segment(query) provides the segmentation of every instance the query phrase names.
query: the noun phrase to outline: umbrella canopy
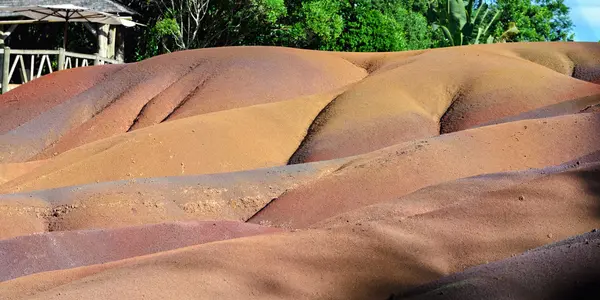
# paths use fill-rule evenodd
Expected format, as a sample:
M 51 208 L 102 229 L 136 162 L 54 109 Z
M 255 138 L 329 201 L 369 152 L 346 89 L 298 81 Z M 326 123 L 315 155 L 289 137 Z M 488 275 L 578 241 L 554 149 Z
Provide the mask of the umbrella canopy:
M 61 4 L 59 5 L 41 5 L 18 7 L 0 7 L 0 11 L 12 12 L 29 18 L 39 22 L 65 22 L 64 38 L 63 43 L 63 48 L 66 48 L 67 32 L 67 27 L 69 22 L 81 22 L 96 23 L 112 25 L 119 25 L 129 27 L 137 25 L 135 22 L 107 13 L 69 4 Z
M 118 16 L 103 12 L 90 9 L 85 7 L 77 6 L 70 4 L 61 4 L 59 5 L 40 5 L 20 7 L 4 7 L 0 6 L 0 11 L 12 12 L 38 21 L 57 22 L 84 22 L 105 24 L 116 25 L 120 25 L 128 27 L 132 27 L 136 25 L 136 23 L 130 20 L 125 19 Z

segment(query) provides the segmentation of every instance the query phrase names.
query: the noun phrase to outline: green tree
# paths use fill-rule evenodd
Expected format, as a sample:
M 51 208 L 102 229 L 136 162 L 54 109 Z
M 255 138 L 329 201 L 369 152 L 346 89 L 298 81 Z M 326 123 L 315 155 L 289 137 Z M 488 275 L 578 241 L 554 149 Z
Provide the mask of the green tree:
M 490 30 L 495 41 L 540 41 L 569 40 L 573 38 L 572 23 L 568 15 L 569 10 L 562 0 L 474 0 L 469 13 L 469 0 L 238 0 L 234 1 L 182 0 L 120 0 L 139 13 L 134 19 L 149 26 L 126 29 L 125 61 L 135 61 L 160 54 L 183 49 L 239 45 L 268 45 L 342 51 L 395 51 L 447 46 L 449 40 L 442 30 L 432 30 L 441 23 L 427 14 L 432 1 L 453 1 L 459 4 L 464 2 L 465 21 L 460 30 L 463 43 L 485 42 L 485 32 L 477 39 L 479 27 L 477 18 L 473 19 L 477 8 L 487 5 L 489 12 L 484 19 L 489 21 L 496 11 L 501 11 L 497 22 Z M 40 24 L 20 27 L 9 37 L 8 44 L 14 48 L 23 48 L 34 45 L 38 48 L 54 48 L 61 44 L 62 33 L 60 24 Z M 69 50 L 88 53 L 96 51 L 95 38 L 80 25 L 74 24 L 69 29 Z M 483 16 L 483 9 L 478 16 Z M 514 21 L 515 27 L 509 25 Z
M 414 12 L 400 3 L 400 1 L 363 1 L 358 5 L 349 12 L 348 21 L 335 50 L 340 50 L 347 49 L 351 51 L 390 51 L 409 50 L 429 48 L 431 45 L 431 39 L 430 30 L 426 18 L 421 14 Z
M 11 48 L 18 49 L 57 49 L 63 45 L 63 37 L 64 23 L 34 23 L 32 24 L 26 24 L 18 26 L 8 38 L 6 42 Z M 95 53 L 97 50 L 97 38 L 80 23 L 70 23 L 68 27 L 68 34 L 67 47 L 68 51 L 84 53 Z
M 178 50 L 219 46 L 248 45 L 267 42 L 273 38 L 265 38 L 274 34 L 279 26 L 278 19 L 287 13 L 283 0 L 254 0 L 232 1 L 184 0 L 130 0 L 124 3 L 140 13 L 140 17 L 138 21 L 148 25 L 146 28 L 137 28 L 131 33 L 132 38 L 128 40 L 136 45 L 133 55 L 137 61 L 152 56 Z
M 508 28 L 511 22 L 514 22 L 519 30 L 519 34 L 514 37 L 513 41 L 571 41 L 574 39 L 573 24 L 569 16 L 569 8 L 564 2 L 564 0 L 494 0 L 491 3 L 501 9 L 502 13 L 497 24 L 494 29 L 494 36 L 500 36 Z
M 471 0 L 435 0 L 430 3 L 429 12 L 429 19 L 434 25 L 434 30 L 442 31 L 447 45 L 454 46 L 483 43 L 494 41 L 491 30 L 498 21 L 498 17 L 501 12 L 495 7 L 490 7 L 486 2 Z
M 346 51 L 393 51 L 428 48 L 432 44 L 430 31 L 426 19 L 422 13 L 414 12 L 413 8 L 419 9 L 419 3 L 426 3 L 421 0 L 412 1 L 354 0 L 311 0 L 300 3 L 288 3 L 291 25 L 289 32 L 291 45 L 298 47 L 327 50 Z

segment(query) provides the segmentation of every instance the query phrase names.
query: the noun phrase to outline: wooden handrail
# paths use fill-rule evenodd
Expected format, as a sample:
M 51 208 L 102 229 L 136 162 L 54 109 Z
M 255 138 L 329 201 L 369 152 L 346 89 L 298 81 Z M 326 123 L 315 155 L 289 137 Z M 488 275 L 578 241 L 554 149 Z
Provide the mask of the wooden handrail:
M 10 54 L 21 55 L 60 55 L 60 50 L 40 50 L 34 49 L 36 50 L 22 49 L 10 49 Z M 66 56 L 93 60 L 98 59 L 102 61 L 117 64 L 123 63 L 116 60 L 103 57 L 93 54 L 85 54 L 73 52 L 65 51 Z M 0 54 L 4 53 L 4 48 L 0 48 Z
M 85 54 L 65 51 L 61 48 L 57 50 L 39 50 L 17 49 L 6 48 L 0 48 L 0 67 L 2 67 L 2 71 L 0 74 L 1 89 L 3 93 L 7 92 L 9 83 L 11 78 L 18 69 L 21 77 L 21 82 L 25 83 L 41 76 L 45 69 L 50 73 L 57 70 L 52 70 L 53 66 L 58 70 L 62 70 L 75 67 L 86 66 L 93 64 L 96 65 L 108 63 L 111 64 L 121 64 L 122 62 L 104 57 L 102 57 L 97 54 Z M 29 68 L 26 70 L 25 55 L 31 55 Z M 51 56 L 58 56 L 57 64 L 51 63 Z M 14 62 L 11 63 L 11 56 L 14 56 Z M 36 56 L 38 59 L 41 55 L 41 60 L 36 60 Z M 37 68 L 37 73 L 33 71 Z
M 83 54 L 72 52 L 65 51 L 65 55 L 70 57 L 74 57 L 78 58 L 94 60 L 98 59 L 98 60 L 111 63 L 114 64 L 120 64 L 121 62 L 111 59 L 102 57 L 97 55 Z
M 93 60 L 97 58 L 96 57 L 97 55 L 86 54 L 82 54 L 73 52 L 68 52 L 68 51 L 64 53 L 67 56 L 81 58 L 85 59 L 89 59 Z
M 59 50 L 30 50 L 24 49 L 26 50 L 16 49 L 11 49 L 10 52 L 11 54 L 20 55 L 55 55 L 59 54 Z

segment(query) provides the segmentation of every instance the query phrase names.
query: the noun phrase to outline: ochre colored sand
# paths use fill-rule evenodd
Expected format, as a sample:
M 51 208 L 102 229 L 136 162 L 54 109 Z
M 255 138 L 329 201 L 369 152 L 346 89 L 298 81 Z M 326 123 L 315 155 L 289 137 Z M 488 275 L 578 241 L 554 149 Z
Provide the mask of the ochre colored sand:
M 20 163 L 16 163 L 0 164 L 0 184 L 4 183 L 13 179 L 20 176 L 30 172 L 35 169 L 45 164 L 47 160 L 41 161 L 32 161 Z
M 133 64 L 75 69 L 46 76 L 0 96 L 0 299 L 493 299 L 508 295 L 513 299 L 575 299 L 583 293 L 600 298 L 600 246 L 597 231 L 600 223 L 600 43 L 509 43 L 393 53 L 338 53 L 267 47 L 230 47 L 177 52 Z
M 0 258 L 0 264 L 10 267 L 3 270 L 0 282 L 39 272 L 71 268 L 101 263 L 154 253 L 194 245 L 217 241 L 280 231 L 275 228 L 258 226 L 253 224 L 224 221 L 208 221 L 200 222 L 186 222 L 166 223 L 116 229 L 82 230 L 78 231 L 62 231 L 22 236 L 11 239 L 0 240 L 0 251 L 5 254 Z M 31 257 L 37 257 L 35 264 L 31 264 Z M 48 248 L 56 250 L 48 254 Z
M 291 155 L 301 142 L 312 121 L 318 113 L 330 100 L 333 95 L 325 94 L 317 96 L 254 106 L 190 117 L 119 135 L 81 146 L 59 155 L 40 168 L 3 184 L 0 188 L 0 192 L 11 192 L 35 190 L 103 181 L 112 181 L 125 179 L 229 172 L 285 165 Z M 119 162 L 112 165 L 106 162 Z
M 35 233 L 103 228 L 118 228 L 176 221 L 203 220 L 223 220 L 246 221 L 273 199 L 286 191 L 325 175 L 340 167 L 340 163 L 307 164 L 214 175 L 205 175 L 142 179 L 99 183 L 74 187 L 68 187 L 17 194 L 0 195 L 0 210 L 2 217 L 0 224 L 0 240 Z
M 600 233 L 595 231 L 549 245 L 534 249 L 516 257 L 485 265 L 472 268 L 464 272 L 446 277 L 433 283 L 428 284 L 398 296 L 393 299 L 501 299 L 510 295 L 510 299 L 526 300 L 531 299 L 593 299 L 600 295 L 600 286 L 597 279 L 600 275 L 600 256 L 597 249 L 600 245 Z

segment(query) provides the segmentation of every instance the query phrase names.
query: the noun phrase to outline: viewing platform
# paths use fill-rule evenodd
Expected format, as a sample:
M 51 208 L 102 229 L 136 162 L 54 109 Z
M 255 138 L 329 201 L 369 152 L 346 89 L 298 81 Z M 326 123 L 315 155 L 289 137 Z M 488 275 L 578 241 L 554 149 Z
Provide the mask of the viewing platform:
M 110 64 L 121 64 L 124 62 L 104 57 L 97 54 L 85 54 L 66 51 L 62 48 L 55 50 L 32 50 L 12 49 L 8 47 L 0 48 L 0 65 L 2 66 L 1 79 L 1 92 L 4 93 L 20 85 L 56 71 L 86 66 Z

